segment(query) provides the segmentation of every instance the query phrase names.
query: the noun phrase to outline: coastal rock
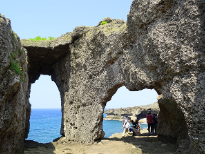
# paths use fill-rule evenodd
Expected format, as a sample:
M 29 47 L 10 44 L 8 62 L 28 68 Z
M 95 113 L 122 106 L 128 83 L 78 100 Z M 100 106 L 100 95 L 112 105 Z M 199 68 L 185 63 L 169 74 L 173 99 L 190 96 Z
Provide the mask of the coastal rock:
M 103 114 L 106 104 L 120 87 L 124 86 L 131 91 L 138 91 L 144 89 L 155 89 L 158 94 L 164 95 L 158 102 L 160 107 L 158 130 L 159 137 L 168 136 L 178 140 L 178 148 L 177 152 L 194 153 L 204 153 L 205 147 L 204 139 L 205 129 L 205 122 L 204 118 L 205 112 L 205 95 L 204 90 L 205 62 L 205 33 L 204 29 L 205 25 L 205 7 L 203 1 L 193 0 L 158 0 L 154 1 L 150 0 L 133 0 L 127 19 L 126 24 L 123 20 L 107 18 L 110 21 L 104 25 L 99 25 L 92 27 L 88 27 L 84 26 L 76 27 L 72 33 L 68 33 L 58 38 L 51 41 L 39 41 L 21 40 L 22 45 L 25 49 L 22 55 L 16 54 L 25 76 L 23 82 L 18 74 L 13 74 L 9 67 L 11 63 L 9 57 L 13 52 L 17 52 L 21 46 L 19 40 L 15 41 L 16 45 L 12 43 L 11 27 L 8 19 L 1 17 L 0 46 L 1 84 L 0 93 L 2 96 L 0 102 L 1 107 L 0 116 L 0 147 L 1 153 L 22 153 L 23 145 L 23 139 L 28 135 L 29 125 L 30 106 L 28 102 L 30 91 L 30 85 L 34 83 L 41 74 L 47 75 L 51 75 L 52 80 L 56 83 L 61 95 L 62 116 L 61 133 L 67 141 L 74 141 L 86 144 L 91 144 L 103 136 Z M 28 71 L 27 68 L 26 58 L 28 62 Z
M 149 109 L 151 109 L 152 113 L 153 114 L 157 114 L 159 113 L 159 109 L 158 102 L 155 102 L 155 103 L 147 105 L 141 106 L 130 107 L 124 108 L 113 109 L 109 109 L 104 112 L 105 113 L 107 114 L 106 118 L 103 119 L 106 120 L 118 120 L 122 121 L 125 115 L 128 119 L 128 120 L 132 119 L 133 120 L 137 119 L 139 120 L 143 118 L 146 118 L 148 108 Z
M 0 101 L 0 154 L 23 153 L 23 145 L 24 139 L 27 135 L 29 131 L 30 107 L 28 100 L 29 96 L 28 86 L 27 62 L 26 61 L 26 50 L 23 48 L 21 46 L 20 40 L 16 33 L 12 31 L 11 27 L 11 23 L 9 19 L 2 16 L 0 18 L 0 82 L 0 96 L 1 94 Z

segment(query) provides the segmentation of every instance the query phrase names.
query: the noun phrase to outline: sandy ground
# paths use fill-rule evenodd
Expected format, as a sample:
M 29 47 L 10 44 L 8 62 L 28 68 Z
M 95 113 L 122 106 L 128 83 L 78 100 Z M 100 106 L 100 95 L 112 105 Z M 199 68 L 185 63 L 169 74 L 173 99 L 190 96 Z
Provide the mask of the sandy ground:
M 158 137 L 153 135 L 151 136 L 148 135 L 147 130 L 142 130 L 140 136 L 137 136 L 133 137 L 131 133 L 122 138 L 122 133 L 118 133 L 114 134 L 109 138 L 105 138 L 100 141 L 96 142 L 92 145 L 83 145 L 76 143 L 71 142 L 66 143 L 64 137 L 61 138 L 51 143 L 43 144 L 32 141 L 26 141 L 25 144 L 25 148 L 24 153 L 27 154 L 174 154 L 177 148 L 176 143 L 174 140 L 168 138 L 164 139 Z

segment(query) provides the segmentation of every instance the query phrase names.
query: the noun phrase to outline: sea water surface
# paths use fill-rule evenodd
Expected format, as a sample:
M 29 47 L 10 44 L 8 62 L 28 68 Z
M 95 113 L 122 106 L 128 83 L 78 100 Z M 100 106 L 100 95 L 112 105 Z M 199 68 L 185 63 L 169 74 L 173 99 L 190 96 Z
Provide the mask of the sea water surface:
M 54 141 L 52 140 L 59 137 L 60 137 L 61 115 L 61 109 L 33 109 L 31 110 L 30 125 L 30 129 L 27 140 L 32 140 L 36 141 L 40 143 L 46 143 Z M 121 121 L 113 120 L 103 120 L 103 129 L 105 133 L 105 138 L 110 136 L 115 133 L 121 133 L 123 132 L 122 127 L 122 123 Z M 141 125 L 141 127 L 142 129 L 147 127 L 147 125 Z M 106 115 L 104 112 L 103 116 L 106 117 Z

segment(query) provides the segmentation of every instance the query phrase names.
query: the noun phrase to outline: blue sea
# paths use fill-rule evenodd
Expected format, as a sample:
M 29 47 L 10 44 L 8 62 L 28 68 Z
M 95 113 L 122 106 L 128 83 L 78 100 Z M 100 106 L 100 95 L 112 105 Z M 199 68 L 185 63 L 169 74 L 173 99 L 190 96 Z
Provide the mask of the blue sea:
M 40 143 L 46 143 L 54 141 L 52 140 L 59 137 L 60 137 L 61 115 L 61 109 L 32 109 L 31 113 L 30 122 L 30 129 L 27 140 L 32 140 L 36 141 Z M 121 121 L 111 120 L 103 120 L 103 129 L 105 133 L 105 138 L 110 136 L 115 133 L 122 133 L 122 123 Z M 147 125 L 141 125 L 141 127 L 142 129 L 147 127 Z M 106 117 L 106 115 L 104 112 L 104 117 Z

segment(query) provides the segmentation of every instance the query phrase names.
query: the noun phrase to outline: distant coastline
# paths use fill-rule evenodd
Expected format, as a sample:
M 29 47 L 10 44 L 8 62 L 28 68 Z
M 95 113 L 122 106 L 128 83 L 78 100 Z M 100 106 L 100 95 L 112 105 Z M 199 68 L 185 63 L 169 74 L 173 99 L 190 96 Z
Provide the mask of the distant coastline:
M 139 106 L 123 108 L 112 109 L 108 109 L 103 112 L 108 115 L 103 119 L 106 120 L 115 120 L 122 121 L 125 115 L 125 118 L 126 116 L 128 120 L 134 120 L 136 119 L 141 120 L 142 123 L 146 123 L 146 119 L 145 119 L 147 114 L 147 110 L 150 109 L 152 110 L 152 113 L 158 114 L 160 110 L 158 104 L 158 102 L 155 102 L 155 103 L 143 106 Z

